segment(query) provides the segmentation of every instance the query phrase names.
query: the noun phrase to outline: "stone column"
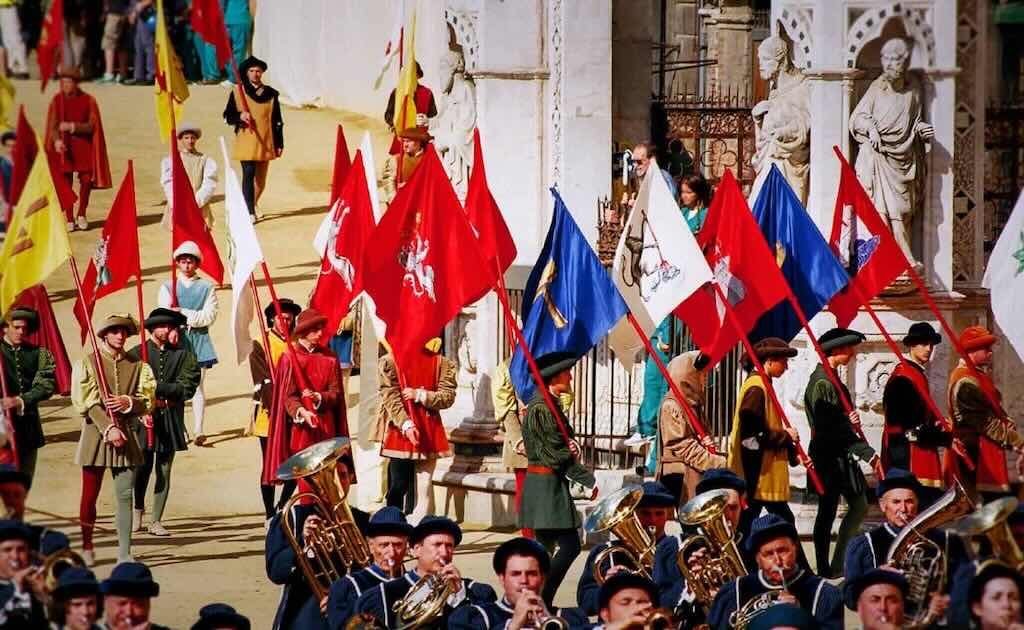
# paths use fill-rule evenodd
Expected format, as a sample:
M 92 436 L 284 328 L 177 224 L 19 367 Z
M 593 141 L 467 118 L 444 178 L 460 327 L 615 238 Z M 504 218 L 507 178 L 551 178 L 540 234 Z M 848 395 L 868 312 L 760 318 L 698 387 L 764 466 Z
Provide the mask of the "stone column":
M 705 11 L 704 25 L 707 29 L 708 45 L 708 58 L 717 60 L 717 64 L 708 67 L 705 90 L 709 93 L 726 92 L 730 90 L 743 89 L 750 85 L 753 77 L 753 47 L 752 32 L 754 20 L 754 12 L 749 2 L 738 0 L 723 0 L 720 8 Z
M 612 122 L 612 137 L 615 141 L 632 144 L 647 140 L 650 133 L 650 101 L 656 79 L 651 73 L 652 43 L 657 37 L 655 30 L 655 13 L 653 0 L 614 0 L 612 4 L 612 83 L 611 88 L 613 115 Z

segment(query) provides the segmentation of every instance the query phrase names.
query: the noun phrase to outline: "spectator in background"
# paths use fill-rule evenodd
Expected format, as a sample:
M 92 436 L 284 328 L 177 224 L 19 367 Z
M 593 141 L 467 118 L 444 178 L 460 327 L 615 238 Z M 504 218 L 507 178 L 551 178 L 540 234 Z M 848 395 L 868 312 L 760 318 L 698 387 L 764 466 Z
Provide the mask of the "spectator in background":
M 27 55 L 25 43 L 21 31 L 21 24 L 18 13 L 17 0 L 0 0 L 0 35 L 6 55 L 5 67 L 0 70 L 9 70 L 12 77 L 22 79 L 28 79 Z
M 74 69 L 79 71 L 79 76 L 86 78 L 90 76 L 84 63 L 87 40 L 86 36 L 87 30 L 87 24 L 88 6 L 86 0 L 64 0 L 64 12 L 65 34 L 63 46 L 63 55 L 60 62 L 62 69 Z
M 5 131 L 0 138 L 0 183 L 2 183 L 2 191 L 0 191 L 0 233 L 5 232 L 8 211 L 10 204 L 10 195 L 11 177 L 13 168 L 12 155 L 13 148 L 16 136 L 13 131 Z
M 691 232 L 696 236 L 703 226 L 711 200 L 711 189 L 709 184 L 701 173 L 692 173 L 683 177 L 680 181 L 679 191 L 680 208 Z
M 153 85 L 155 73 L 155 59 L 154 36 L 156 25 L 156 17 L 154 0 L 134 0 L 134 4 L 128 14 L 128 21 L 134 28 L 134 79 L 122 81 L 126 84 L 141 85 Z
M 104 7 L 102 42 L 101 46 L 104 57 L 105 70 L 103 76 L 96 82 L 101 83 L 111 83 L 120 81 L 128 78 L 128 44 L 130 0 L 104 0 Z
M 241 65 L 248 55 L 249 46 L 253 25 L 253 17 L 256 11 L 256 0 L 221 0 L 224 11 L 225 24 L 230 38 L 233 56 L 236 64 Z M 234 84 L 235 78 L 229 65 L 223 69 L 227 74 L 229 83 Z M 221 69 L 217 69 L 219 74 Z

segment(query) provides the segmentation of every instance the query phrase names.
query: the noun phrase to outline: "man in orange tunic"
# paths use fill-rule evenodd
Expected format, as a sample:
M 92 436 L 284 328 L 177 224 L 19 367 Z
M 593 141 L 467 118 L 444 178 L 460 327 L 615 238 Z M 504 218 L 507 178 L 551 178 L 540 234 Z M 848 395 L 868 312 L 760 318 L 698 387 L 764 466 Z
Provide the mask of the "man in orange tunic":
M 309 446 L 330 438 L 349 435 L 345 403 L 339 365 L 334 354 L 320 345 L 327 319 L 314 309 L 306 309 L 299 314 L 292 335 L 294 353 L 289 350 L 282 354 L 276 368 L 271 421 L 264 467 L 264 483 L 276 483 L 276 469 L 291 455 Z M 304 406 L 303 397 L 312 402 L 313 410 Z M 299 490 L 305 491 L 304 481 L 300 479 Z M 296 375 L 296 362 L 301 373 Z
M 50 161 L 57 165 L 70 189 L 76 172 L 79 182 L 79 203 L 77 216 L 73 217 L 71 205 L 65 207 L 69 230 L 89 228 L 86 214 L 91 190 L 111 188 L 111 176 L 105 138 L 98 106 L 95 99 L 80 89 L 78 70 L 71 69 L 61 72 L 60 90 L 51 101 L 48 112 L 45 142 L 45 150 L 55 158 Z

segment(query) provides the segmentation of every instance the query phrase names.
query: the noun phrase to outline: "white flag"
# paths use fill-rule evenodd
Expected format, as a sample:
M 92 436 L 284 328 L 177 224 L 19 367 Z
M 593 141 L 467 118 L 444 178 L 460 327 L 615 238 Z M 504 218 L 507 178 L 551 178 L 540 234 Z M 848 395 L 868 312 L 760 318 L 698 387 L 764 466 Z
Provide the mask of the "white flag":
M 990 290 L 991 306 L 995 321 L 1019 356 L 1024 359 L 1024 309 L 1024 191 L 1022 191 L 1008 221 L 1004 227 L 990 256 L 983 280 L 983 286 Z
M 237 176 L 231 165 L 224 138 L 220 137 L 225 167 L 225 205 L 228 233 L 234 254 L 234 264 L 231 277 L 232 287 L 232 308 L 231 321 L 236 353 L 236 361 L 240 365 L 247 359 L 252 349 L 252 339 L 250 335 L 250 328 L 255 308 L 250 284 L 253 273 L 264 258 Z
M 359 150 L 362 156 L 364 171 L 367 179 L 366 183 L 375 221 L 379 223 L 381 216 L 379 197 L 379 193 L 376 180 L 376 169 L 373 155 L 371 138 L 369 132 L 365 132 Z M 319 258 L 324 255 L 326 247 L 330 234 L 335 209 L 332 205 L 328 210 L 317 230 L 313 240 L 313 246 Z
M 379 71 L 374 83 L 374 89 L 379 89 L 388 70 L 392 65 L 393 61 L 397 58 L 402 50 L 402 41 L 404 33 L 404 29 L 406 13 L 405 0 L 399 0 L 398 5 L 398 9 L 389 39 L 385 44 L 384 53 Z M 403 55 L 408 59 L 408 54 Z M 396 61 L 394 65 L 399 65 Z
M 712 278 L 712 274 L 657 164 L 652 161 L 644 177 L 634 205 L 616 250 L 612 272 L 614 282 L 646 335 L 650 337 L 658 325 L 682 302 Z M 621 363 L 628 369 L 637 361 L 644 345 L 629 321 L 623 318 L 609 334 L 609 343 Z

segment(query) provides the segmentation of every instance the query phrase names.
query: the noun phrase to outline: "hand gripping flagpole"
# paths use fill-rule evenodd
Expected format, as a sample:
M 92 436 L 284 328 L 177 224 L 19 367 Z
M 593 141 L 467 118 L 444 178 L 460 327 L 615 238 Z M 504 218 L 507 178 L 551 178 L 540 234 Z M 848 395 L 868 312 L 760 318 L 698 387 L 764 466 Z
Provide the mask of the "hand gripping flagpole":
M 723 303 L 727 317 L 736 331 L 739 335 L 748 355 L 762 379 L 766 390 L 778 412 L 780 421 L 786 429 L 793 429 L 778 398 L 770 378 L 766 372 L 761 361 L 757 356 L 735 313 L 731 304 L 719 285 L 715 282 L 710 282 L 716 292 L 718 299 Z M 815 468 L 814 464 L 807 454 L 799 440 L 794 440 L 793 444 L 797 452 L 799 461 L 805 468 L 819 495 L 824 495 L 824 488 Z
M 266 352 L 269 369 L 271 384 L 275 383 L 275 366 L 271 351 L 268 330 L 265 322 L 263 318 L 263 309 L 257 288 L 256 289 L 255 278 L 251 273 L 249 280 L 250 287 L 256 309 L 263 343 Z
M 676 382 L 671 378 L 666 365 L 653 347 L 652 343 L 631 311 L 627 311 L 627 317 L 630 323 L 645 346 L 647 353 L 654 361 L 674 396 L 682 407 L 687 418 L 688 423 L 697 435 L 702 445 L 711 455 L 718 455 L 717 451 L 712 440 L 698 419 L 695 412 Z

